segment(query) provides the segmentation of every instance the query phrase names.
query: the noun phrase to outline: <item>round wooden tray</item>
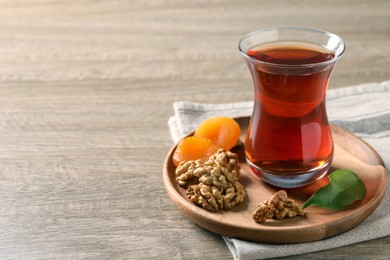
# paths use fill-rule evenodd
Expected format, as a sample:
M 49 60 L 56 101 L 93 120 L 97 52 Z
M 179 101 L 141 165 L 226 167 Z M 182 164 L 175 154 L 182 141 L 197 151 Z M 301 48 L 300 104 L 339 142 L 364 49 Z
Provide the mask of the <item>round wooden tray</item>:
M 195 223 L 210 231 L 224 236 L 265 243 L 295 243 L 319 240 L 337 235 L 351 229 L 359 224 L 377 208 L 385 194 L 387 181 L 387 173 L 382 160 L 375 150 L 362 140 L 351 133 L 333 125 L 332 130 L 335 146 L 334 159 L 331 170 L 345 168 L 354 171 L 365 184 L 368 192 L 363 200 L 355 203 L 345 210 L 338 211 L 325 209 L 317 207 L 309 207 L 305 209 L 306 217 L 297 217 L 280 220 L 269 220 L 263 224 L 258 224 L 252 219 L 252 215 L 258 203 L 269 198 L 280 189 L 266 184 L 256 175 L 252 173 L 245 161 L 243 147 L 239 146 L 232 150 L 240 155 L 241 174 L 240 181 L 245 187 L 247 191 L 247 197 L 245 201 L 229 210 L 224 210 L 217 212 L 210 212 L 190 202 L 186 197 L 185 190 L 176 184 L 175 175 L 175 167 L 172 162 L 172 156 L 176 146 L 171 149 L 165 160 L 163 174 L 164 183 L 169 196 L 182 213 Z M 286 190 L 289 196 L 300 204 L 307 200 L 317 189 L 324 186 L 329 180 L 326 176 L 311 185 L 301 188 Z M 250 118 L 236 118 L 242 129 L 241 139 L 243 141 Z

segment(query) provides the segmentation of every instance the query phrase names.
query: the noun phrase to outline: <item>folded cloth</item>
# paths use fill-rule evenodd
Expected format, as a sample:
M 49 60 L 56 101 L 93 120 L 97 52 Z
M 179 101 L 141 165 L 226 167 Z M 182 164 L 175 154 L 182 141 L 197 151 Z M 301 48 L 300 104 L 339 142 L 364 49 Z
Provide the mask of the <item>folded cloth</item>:
M 330 123 L 343 127 L 366 141 L 379 153 L 388 169 L 390 165 L 390 80 L 380 83 L 371 83 L 331 90 L 327 92 L 327 113 Z M 390 196 L 388 190 L 381 204 L 374 212 L 357 227 L 349 231 L 334 237 L 314 242 L 294 244 L 284 244 L 276 245 L 251 242 L 233 238 L 223 237 L 227 245 L 235 259 L 262 259 L 295 255 L 324 250 L 338 247 L 369 240 L 390 235 Z M 194 130 L 201 121 L 212 116 L 223 115 L 233 117 L 250 116 L 253 108 L 253 102 L 245 102 L 222 104 L 207 104 L 188 102 L 176 102 L 174 106 L 174 114 L 168 122 L 172 138 L 176 142 L 184 136 Z M 386 187 L 389 188 L 390 182 L 389 180 Z

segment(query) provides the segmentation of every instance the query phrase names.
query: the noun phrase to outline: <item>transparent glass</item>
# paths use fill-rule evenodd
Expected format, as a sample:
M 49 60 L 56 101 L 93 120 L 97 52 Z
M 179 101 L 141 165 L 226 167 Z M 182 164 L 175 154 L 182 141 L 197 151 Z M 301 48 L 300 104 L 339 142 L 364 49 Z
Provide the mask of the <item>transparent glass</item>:
M 269 184 L 283 188 L 291 188 L 304 186 L 309 184 L 325 175 L 329 169 L 333 158 L 333 139 L 326 112 L 325 101 L 326 92 L 330 75 L 335 64 L 345 50 L 345 45 L 342 39 L 334 34 L 317 30 L 301 28 L 274 28 L 251 33 L 239 41 L 239 51 L 244 58 L 252 74 L 254 87 L 254 107 L 245 141 L 245 153 L 247 161 L 253 171 Z

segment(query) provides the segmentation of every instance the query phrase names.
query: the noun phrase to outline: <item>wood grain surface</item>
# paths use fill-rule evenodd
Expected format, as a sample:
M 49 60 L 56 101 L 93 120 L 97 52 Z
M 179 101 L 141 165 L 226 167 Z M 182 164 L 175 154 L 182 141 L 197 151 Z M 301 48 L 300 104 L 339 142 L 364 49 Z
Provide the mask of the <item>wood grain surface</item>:
M 249 32 L 263 28 L 281 26 L 302 26 L 327 30 L 339 35 L 346 41 L 347 49 L 333 73 L 329 88 L 390 79 L 390 48 L 390 2 L 386 0 L 259 1 L 253 0 L 236 1 L 206 0 L 193 1 L 151 0 L 110 1 L 0 0 L 0 259 L 205 259 L 233 259 L 221 237 L 195 225 L 180 213 L 169 198 L 164 188 L 162 174 L 164 158 L 173 144 L 166 121 L 173 112 L 172 103 L 181 100 L 218 103 L 251 100 L 253 96 L 250 74 L 237 49 L 238 40 Z M 384 259 L 390 255 L 390 238 L 386 237 L 345 247 L 298 256 L 302 259 Z

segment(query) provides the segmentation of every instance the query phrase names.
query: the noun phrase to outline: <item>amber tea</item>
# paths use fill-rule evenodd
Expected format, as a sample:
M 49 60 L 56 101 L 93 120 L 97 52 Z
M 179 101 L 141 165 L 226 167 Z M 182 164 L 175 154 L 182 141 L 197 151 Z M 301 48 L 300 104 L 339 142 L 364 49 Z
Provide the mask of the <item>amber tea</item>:
M 280 41 L 252 46 L 245 51 L 245 57 L 251 71 L 255 87 L 254 108 L 247 134 L 245 144 L 245 152 L 248 163 L 254 172 L 260 175 L 267 183 L 286 188 L 303 186 L 324 175 L 329 169 L 333 156 L 333 140 L 327 117 L 325 105 L 325 95 L 330 74 L 335 63 L 335 53 L 320 45 L 305 42 Z
M 333 142 L 325 110 L 324 97 L 331 66 L 314 73 L 302 75 L 294 73 L 288 73 L 284 69 L 269 71 L 262 70 L 260 65 L 256 69 L 256 80 L 259 85 L 255 95 L 258 105 L 255 109 L 253 117 L 259 119 L 251 122 L 246 140 L 246 155 L 252 164 L 266 171 L 278 172 L 282 174 L 295 174 L 320 167 L 325 163 L 329 163 L 333 153 Z M 331 53 L 300 46 L 283 45 L 276 47 L 258 47 L 247 52 L 249 57 L 275 64 L 301 65 L 322 62 L 334 58 Z M 260 145 L 262 149 L 257 149 Z

